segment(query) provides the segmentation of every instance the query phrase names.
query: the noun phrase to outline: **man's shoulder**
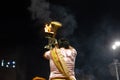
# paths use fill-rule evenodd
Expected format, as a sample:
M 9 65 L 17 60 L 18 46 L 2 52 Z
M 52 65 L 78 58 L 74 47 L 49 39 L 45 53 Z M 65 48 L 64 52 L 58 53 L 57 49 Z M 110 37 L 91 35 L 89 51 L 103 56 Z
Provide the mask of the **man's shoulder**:
M 45 54 L 48 55 L 50 54 L 50 50 L 48 51 L 46 51 Z
M 77 50 L 76 49 L 72 47 L 71 50 L 74 54 L 77 54 Z
M 50 56 L 50 51 L 47 51 L 44 53 L 44 57 L 47 58 Z

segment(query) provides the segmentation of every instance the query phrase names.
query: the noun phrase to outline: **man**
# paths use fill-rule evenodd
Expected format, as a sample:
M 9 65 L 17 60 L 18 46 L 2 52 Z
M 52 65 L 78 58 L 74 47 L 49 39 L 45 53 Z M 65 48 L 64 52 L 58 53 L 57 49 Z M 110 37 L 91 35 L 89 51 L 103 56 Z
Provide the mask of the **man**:
M 49 80 L 76 80 L 75 77 L 74 69 L 75 65 L 75 60 L 77 53 L 77 51 L 72 47 L 70 45 L 68 41 L 62 38 L 62 40 L 61 38 L 58 42 L 58 45 L 53 48 L 53 49 L 46 52 L 45 51 L 44 57 L 48 59 L 50 62 L 50 73 Z

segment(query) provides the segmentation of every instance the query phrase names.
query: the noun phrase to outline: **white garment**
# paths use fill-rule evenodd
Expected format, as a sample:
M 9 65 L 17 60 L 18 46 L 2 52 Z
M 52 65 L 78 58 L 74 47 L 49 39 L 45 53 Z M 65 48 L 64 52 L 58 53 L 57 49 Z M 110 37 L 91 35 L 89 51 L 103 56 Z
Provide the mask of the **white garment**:
M 65 59 L 66 65 L 68 68 L 70 73 L 71 74 L 69 75 L 74 77 L 75 75 L 74 70 L 75 64 L 75 60 L 77 53 L 77 52 L 74 48 L 70 49 L 60 48 L 60 52 L 63 56 L 64 61 Z M 50 60 L 50 77 L 48 78 L 52 79 L 50 78 L 60 77 L 64 77 L 59 71 L 55 65 L 51 57 L 50 51 L 47 51 L 44 55 L 46 58 Z

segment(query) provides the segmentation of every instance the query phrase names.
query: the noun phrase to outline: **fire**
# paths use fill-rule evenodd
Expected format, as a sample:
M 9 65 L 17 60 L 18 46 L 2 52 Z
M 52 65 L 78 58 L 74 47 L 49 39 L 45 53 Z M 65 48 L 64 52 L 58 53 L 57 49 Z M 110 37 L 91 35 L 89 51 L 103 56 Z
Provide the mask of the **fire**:
M 62 24 L 56 21 L 53 21 L 49 24 L 45 24 L 45 29 L 44 27 L 45 32 L 55 34 L 58 28 L 62 26 Z
M 55 37 L 57 33 L 57 29 L 61 27 L 63 25 L 61 23 L 56 21 L 53 21 L 48 24 L 45 24 L 45 29 L 44 27 L 45 33 L 46 38 L 48 38 L 48 45 L 45 46 L 45 48 L 50 49 L 52 49 L 53 45 L 56 45 L 57 43 L 57 41 Z
M 44 29 L 45 31 L 45 32 L 49 33 L 53 33 L 54 35 L 54 32 L 52 32 L 52 27 L 53 26 L 46 24 Z

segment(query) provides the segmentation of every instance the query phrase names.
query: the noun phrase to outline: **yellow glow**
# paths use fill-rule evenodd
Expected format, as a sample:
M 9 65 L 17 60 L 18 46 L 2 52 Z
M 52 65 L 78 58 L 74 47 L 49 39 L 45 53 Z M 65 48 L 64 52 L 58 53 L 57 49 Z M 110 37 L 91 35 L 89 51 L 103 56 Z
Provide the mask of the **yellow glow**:
M 52 31 L 52 26 L 47 24 L 46 24 L 44 29 L 46 33 L 47 32 L 50 33 L 55 33 L 53 32 Z
M 35 77 L 31 80 L 47 80 L 45 78 L 41 77 Z
M 51 24 L 55 24 L 53 25 L 60 27 L 63 25 L 61 23 L 56 21 L 52 21 Z
M 56 21 L 53 21 L 49 24 L 45 24 L 45 29 L 44 27 L 45 32 L 55 34 L 58 28 L 62 26 L 62 24 L 61 23 Z

